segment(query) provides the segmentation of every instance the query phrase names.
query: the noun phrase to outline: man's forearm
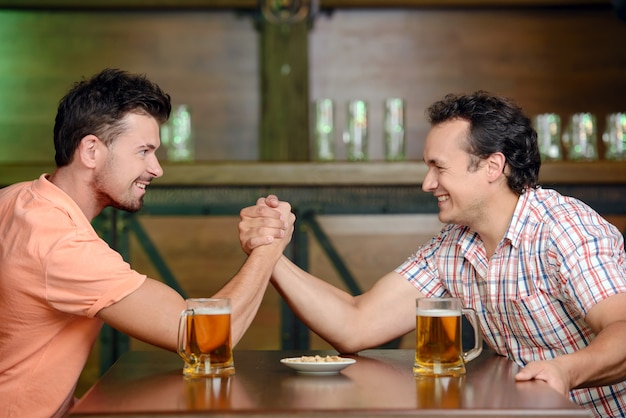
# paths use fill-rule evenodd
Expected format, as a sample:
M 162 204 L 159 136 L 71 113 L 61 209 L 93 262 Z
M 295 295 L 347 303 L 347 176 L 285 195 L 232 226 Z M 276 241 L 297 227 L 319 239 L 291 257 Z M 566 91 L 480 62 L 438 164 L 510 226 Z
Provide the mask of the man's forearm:
M 232 323 L 233 345 L 236 345 L 244 334 L 255 317 L 262 300 L 276 262 L 282 254 L 283 246 L 277 242 L 267 246 L 259 247 L 252 252 L 234 277 L 216 293 L 214 297 L 226 297 L 231 299 L 232 313 Z
M 601 332 L 595 338 L 587 348 L 571 355 L 565 356 L 572 380 L 572 388 L 592 387 L 608 385 L 620 382 L 626 379 L 626 343 L 626 321 L 620 321 L 609 325 Z

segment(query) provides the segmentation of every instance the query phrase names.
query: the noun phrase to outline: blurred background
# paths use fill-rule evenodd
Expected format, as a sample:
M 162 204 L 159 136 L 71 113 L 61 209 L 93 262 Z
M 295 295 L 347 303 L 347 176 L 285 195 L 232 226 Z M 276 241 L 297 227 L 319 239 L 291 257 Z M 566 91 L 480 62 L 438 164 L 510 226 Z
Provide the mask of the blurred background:
M 342 193 L 337 190 L 323 191 L 323 173 L 346 159 L 346 147 L 342 140 L 348 100 L 360 99 L 368 102 L 369 120 L 368 163 L 355 163 L 355 169 L 375 178 L 386 167 L 383 143 L 383 105 L 386 98 L 399 97 L 405 100 L 406 161 L 398 167 L 419 167 L 425 135 L 429 127 L 424 118 L 426 107 L 446 94 L 485 90 L 513 98 L 528 114 L 555 113 L 564 119 L 580 111 L 596 114 L 600 132 L 607 114 L 626 111 L 626 28 L 622 2 L 605 0 L 502 0 L 498 1 L 356 0 L 179 0 L 76 1 L 68 0 L 0 0 L 0 186 L 19 180 L 29 180 L 53 168 L 52 130 L 58 102 L 75 81 L 111 66 L 145 74 L 170 94 L 174 105 L 186 104 L 191 112 L 195 159 L 185 163 L 170 162 L 164 148 L 158 151 L 166 170 L 161 184 L 167 185 L 168 165 L 174 170 L 181 164 L 199 168 L 194 175 L 200 187 L 204 180 L 203 168 L 212 165 L 281 164 L 281 173 L 289 176 L 291 163 L 306 164 L 314 159 L 311 138 L 311 102 L 325 97 L 335 103 L 333 142 L 337 160 L 326 165 L 313 162 L 311 170 L 322 172 L 317 193 Z M 165 263 L 186 296 L 209 296 L 233 276 L 244 259 L 237 240 L 237 211 L 176 216 L 174 211 L 166 216 L 150 213 L 136 217 L 145 235 L 130 235 L 125 255 L 136 269 L 158 279 L 164 272 L 155 266 L 154 256 Z M 362 290 L 395 267 L 440 227 L 434 209 L 416 210 L 424 213 L 370 214 L 355 206 L 353 213 L 322 213 L 317 220 Z M 278 295 L 269 288 L 257 318 L 237 349 L 277 349 L 294 339 L 281 328 L 284 316 Z M 307 240 L 307 269 L 347 289 L 319 242 L 311 236 Z M 81 382 L 82 388 L 90 384 L 101 372 L 99 343 Z M 624 231 L 626 206 L 609 211 L 608 217 Z M 312 334 L 306 338 L 306 348 L 329 347 Z M 415 338 L 409 334 L 399 344 L 411 348 Z M 130 341 L 129 349 L 147 349 L 141 342 Z M 623 187 L 612 193 L 624 200 Z M 146 238 L 156 249 L 146 248 Z M 173 208 L 185 204 L 172 201 Z

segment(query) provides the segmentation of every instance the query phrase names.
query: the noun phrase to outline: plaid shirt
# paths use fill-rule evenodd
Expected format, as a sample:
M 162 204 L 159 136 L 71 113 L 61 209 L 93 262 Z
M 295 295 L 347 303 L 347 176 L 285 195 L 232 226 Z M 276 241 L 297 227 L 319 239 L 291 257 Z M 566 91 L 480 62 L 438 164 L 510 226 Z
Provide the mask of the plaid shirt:
M 501 355 L 505 355 L 521 366 L 533 361 L 550 359 L 585 348 L 595 336 L 584 320 L 587 312 L 597 303 L 614 294 L 626 292 L 626 257 L 621 232 L 580 200 L 560 195 L 555 190 L 537 189 L 529 190 L 520 197 L 509 227 L 490 260 L 487 256 L 485 248 L 478 234 L 461 225 L 447 225 L 433 238 L 423 245 L 396 270 L 428 297 L 457 297 L 477 312 L 486 342 Z M 598 416 L 623 416 L 626 412 L 626 381 L 610 386 L 571 390 L 571 398 Z

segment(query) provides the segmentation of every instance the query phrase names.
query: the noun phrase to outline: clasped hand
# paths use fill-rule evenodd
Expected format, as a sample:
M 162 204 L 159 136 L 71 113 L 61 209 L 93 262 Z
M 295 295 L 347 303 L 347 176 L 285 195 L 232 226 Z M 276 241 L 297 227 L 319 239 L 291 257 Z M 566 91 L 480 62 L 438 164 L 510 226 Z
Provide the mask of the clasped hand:
M 266 197 L 262 197 L 257 200 L 256 205 L 244 208 L 240 212 L 239 233 L 240 243 L 243 250 L 248 255 L 257 247 L 273 243 L 277 239 L 286 240 L 282 243 L 285 247 L 290 242 L 293 232 L 296 217 L 291 211 L 291 206 L 288 202 L 280 201 L 276 195 L 269 195 Z

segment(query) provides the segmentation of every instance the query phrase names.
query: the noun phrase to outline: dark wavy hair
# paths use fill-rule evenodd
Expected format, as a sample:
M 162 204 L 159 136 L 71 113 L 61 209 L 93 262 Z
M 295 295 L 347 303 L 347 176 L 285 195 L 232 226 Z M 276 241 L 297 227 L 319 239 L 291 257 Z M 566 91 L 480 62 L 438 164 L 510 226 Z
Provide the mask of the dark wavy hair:
M 160 125 L 168 120 L 171 110 L 170 96 L 162 91 L 160 87 L 150 81 L 143 74 L 133 74 L 117 69 L 105 69 L 88 80 L 84 79 L 74 84 L 70 91 L 61 99 L 55 120 L 54 133 L 55 161 L 57 166 L 61 167 L 69 164 L 82 138 L 90 134 L 97 136 L 108 146 L 126 129 L 121 120 L 129 113 L 148 114 L 156 119 Z
M 492 95 L 484 91 L 478 91 L 472 94 L 466 95 L 449 94 L 445 96 L 443 100 L 433 103 L 427 110 L 427 117 L 432 126 L 454 119 L 460 119 L 468 121 L 470 125 L 466 146 L 466 151 L 472 156 L 468 170 L 475 170 L 481 161 L 493 153 L 500 152 L 505 156 L 509 172 L 507 176 L 507 185 L 518 194 L 523 194 L 528 188 L 537 188 L 538 175 L 541 162 L 537 141 L 537 135 L 532 126 L 531 120 L 523 113 L 522 109 L 509 99 Z

